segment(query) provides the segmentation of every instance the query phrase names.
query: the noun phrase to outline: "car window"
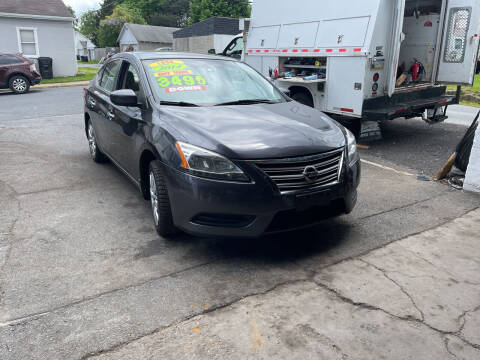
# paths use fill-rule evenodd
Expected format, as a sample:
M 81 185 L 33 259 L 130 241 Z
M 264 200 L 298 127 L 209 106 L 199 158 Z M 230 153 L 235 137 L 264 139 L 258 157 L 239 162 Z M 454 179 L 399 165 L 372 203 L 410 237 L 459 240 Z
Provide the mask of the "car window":
M 229 46 L 226 50 L 225 52 L 225 56 L 231 57 L 240 59 L 244 48 L 244 45 L 243 38 L 237 38 L 232 41 Z
M 20 59 L 15 56 L 11 55 L 0 55 L 0 65 L 4 65 L 17 64 L 23 63 L 24 61 Z
M 136 70 L 132 64 L 128 64 L 128 67 L 125 72 L 122 81 L 122 89 L 130 89 L 134 91 L 137 95 L 138 97 L 140 90 L 140 82 L 138 74 Z
M 100 81 L 99 86 L 105 90 L 109 92 L 111 92 L 114 90 L 116 77 L 118 72 L 120 68 L 121 61 L 119 60 L 115 60 L 105 65 L 101 80 Z
M 229 60 L 197 59 L 170 59 L 166 60 L 148 60 L 144 62 L 147 73 L 153 89 L 161 101 L 188 102 L 200 105 L 215 105 L 229 102 L 245 100 L 267 100 L 273 102 L 282 102 L 286 99 L 270 82 L 249 66 L 243 63 Z

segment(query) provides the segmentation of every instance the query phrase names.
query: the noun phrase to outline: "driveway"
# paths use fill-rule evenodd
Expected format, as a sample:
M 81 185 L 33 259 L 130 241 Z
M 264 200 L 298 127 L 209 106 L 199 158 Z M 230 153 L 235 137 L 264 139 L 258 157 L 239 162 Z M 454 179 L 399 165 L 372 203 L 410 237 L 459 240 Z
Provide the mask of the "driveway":
M 390 122 L 384 126 L 384 140 L 371 144 L 369 150 L 362 150 L 363 174 L 358 206 L 352 214 L 326 222 L 314 229 L 253 240 L 234 240 L 195 238 L 185 235 L 173 241 L 158 238 L 153 228 L 150 207 L 131 183 L 111 164 L 97 165 L 89 157 L 82 115 L 82 87 L 35 90 L 23 97 L 0 92 L 0 242 L 0 359 L 80 359 L 108 351 L 203 313 L 210 312 L 255 294 L 268 293 L 282 284 L 309 278 L 323 268 L 403 238 L 439 226 L 480 206 L 480 198 L 428 180 L 454 150 L 466 127 L 454 124 L 440 124 L 432 127 L 416 120 Z

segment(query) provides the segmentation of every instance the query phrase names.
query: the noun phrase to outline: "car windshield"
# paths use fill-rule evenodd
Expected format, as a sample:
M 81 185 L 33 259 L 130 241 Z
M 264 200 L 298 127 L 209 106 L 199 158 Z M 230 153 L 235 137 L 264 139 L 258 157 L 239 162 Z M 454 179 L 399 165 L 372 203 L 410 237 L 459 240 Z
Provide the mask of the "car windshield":
M 223 60 L 201 59 L 159 59 L 144 61 L 145 68 L 153 88 L 161 102 L 168 105 L 195 106 L 230 105 L 234 104 L 245 105 L 257 103 L 276 103 L 286 101 L 283 95 L 267 80 L 245 64 L 238 62 Z

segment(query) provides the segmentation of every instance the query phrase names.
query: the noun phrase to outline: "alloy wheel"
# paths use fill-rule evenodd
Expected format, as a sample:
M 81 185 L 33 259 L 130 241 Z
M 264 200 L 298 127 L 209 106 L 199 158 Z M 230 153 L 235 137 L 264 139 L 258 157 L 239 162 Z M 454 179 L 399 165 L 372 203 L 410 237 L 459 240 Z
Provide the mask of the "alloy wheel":
M 90 123 L 89 122 L 88 129 L 88 134 L 89 150 L 92 157 L 95 157 L 96 155 L 97 148 L 95 136 L 92 124 Z
M 151 203 L 155 224 L 156 225 L 158 225 L 159 220 L 158 199 L 157 188 L 154 175 L 151 171 L 149 176 L 150 188 L 150 193 Z
M 25 80 L 21 78 L 17 78 L 13 81 L 12 85 L 15 91 L 20 92 L 22 92 L 26 91 L 27 87 L 27 84 Z

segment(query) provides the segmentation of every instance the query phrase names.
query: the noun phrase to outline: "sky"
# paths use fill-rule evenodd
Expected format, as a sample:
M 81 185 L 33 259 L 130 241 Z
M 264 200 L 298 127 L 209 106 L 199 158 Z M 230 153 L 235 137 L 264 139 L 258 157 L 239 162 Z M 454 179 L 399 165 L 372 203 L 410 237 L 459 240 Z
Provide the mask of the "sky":
M 77 16 L 78 16 L 85 12 L 85 11 L 93 9 L 98 9 L 102 0 L 63 0 L 66 5 L 71 5 Z

